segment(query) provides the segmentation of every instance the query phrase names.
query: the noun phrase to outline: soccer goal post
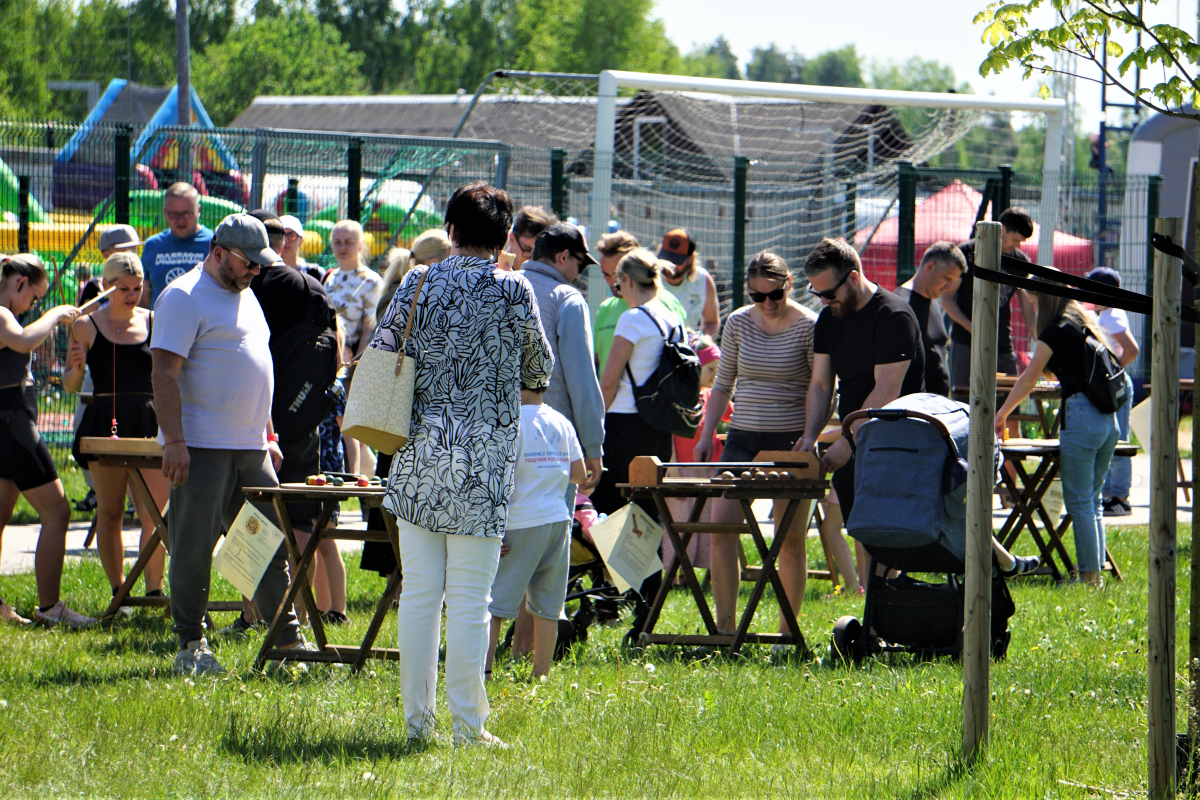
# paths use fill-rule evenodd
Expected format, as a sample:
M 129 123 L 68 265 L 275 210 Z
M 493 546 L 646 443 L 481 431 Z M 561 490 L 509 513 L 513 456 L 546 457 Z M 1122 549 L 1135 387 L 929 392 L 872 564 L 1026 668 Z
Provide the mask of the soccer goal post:
M 620 166 L 624 174 L 630 171 L 628 152 L 617 158 L 620 96 L 639 90 L 670 93 L 677 96 L 702 95 L 780 101 L 803 101 L 828 106 L 918 109 L 947 112 L 943 119 L 931 119 L 930 127 L 955 127 L 954 117 L 958 114 L 958 132 L 942 137 L 945 143 L 971 125 L 962 123 L 967 114 L 1017 112 L 1044 115 L 1046 139 L 1042 179 L 1042 200 L 1036 214 L 1040 227 L 1038 250 L 1043 264 L 1051 261 L 1043 256 L 1053 252 L 1053 239 L 1057 216 L 1065 101 L 1060 99 L 1010 98 L 950 93 L 913 92 L 800 85 L 666 75 L 606 70 L 599 74 L 590 207 L 590 237 L 594 243 L 606 232 L 609 219 L 615 216 L 613 189 L 614 167 Z M 632 178 L 639 178 L 637 147 L 644 144 L 646 127 L 639 123 L 655 121 L 653 117 L 625 120 L 621 135 L 623 150 L 633 149 Z M 609 294 L 597 267 L 590 268 L 587 292 L 593 315 Z M 920 162 L 922 152 L 935 153 L 936 148 L 908 150 L 904 159 Z M 745 123 L 739 124 L 735 102 L 728 113 L 733 115 L 734 140 Z M 746 142 L 740 155 L 759 158 L 751 142 Z M 827 235 L 841 235 L 843 230 L 831 224 Z M 873 145 L 866 147 L 868 160 L 878 148 Z M 776 135 L 777 130 L 764 126 L 761 132 Z M 789 202 L 780 195 L 778 202 Z

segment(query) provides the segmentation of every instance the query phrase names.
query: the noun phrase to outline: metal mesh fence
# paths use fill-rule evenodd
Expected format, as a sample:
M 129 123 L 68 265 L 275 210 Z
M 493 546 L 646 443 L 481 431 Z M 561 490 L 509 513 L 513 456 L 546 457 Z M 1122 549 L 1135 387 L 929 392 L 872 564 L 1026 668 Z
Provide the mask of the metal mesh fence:
M 212 228 L 228 213 L 258 206 L 297 215 L 305 226 L 303 257 L 332 267 L 327 238 L 334 223 L 355 211 L 366 229 L 371 256 L 380 257 L 393 239 L 405 243 L 426 228 L 440 226 L 446 202 L 455 188 L 479 178 L 507 188 L 516 204 L 552 207 L 562 218 L 592 219 L 590 151 L 510 146 L 496 141 L 428 139 L 286 131 L 158 128 L 0 122 L 0 252 L 39 252 L 52 274 L 51 290 L 36 315 L 50 305 L 74 301 L 80 287 L 99 267 L 98 237 L 107 225 L 126 218 L 144 238 L 165 229 L 161 194 L 170 183 L 184 179 L 201 189 L 201 221 Z M 924 249 L 938 239 L 968 240 L 975 221 L 1013 204 L 1040 218 L 1041 177 L 1009 170 L 934 170 L 882 162 L 864 171 L 842 173 L 830 159 L 705 157 L 688 164 L 676 153 L 670 170 L 622 163 L 614 171 L 611 213 L 620 226 L 654 249 L 668 230 L 686 226 L 697 242 L 699 258 L 716 279 L 723 318 L 738 303 L 737 269 L 761 249 L 772 249 L 796 268 L 821 236 L 845 237 L 860 251 L 867 276 L 890 290 L 910 275 Z M 1053 265 L 1079 275 L 1098 263 L 1118 267 L 1128 289 L 1145 291 L 1150 222 L 1157 208 L 1156 178 L 1111 176 L 1102 184 L 1092 175 L 1078 175 L 1061 193 Z M 69 447 L 75 400 L 60 390 L 68 334 L 62 329 L 34 355 L 43 434 L 60 457 Z M 1020 312 L 1012 314 L 1018 356 L 1028 356 L 1028 339 Z M 1147 326 L 1131 314 L 1134 335 L 1140 340 Z M 818 306 L 797 280 L 797 299 Z M 1022 247 L 1037 259 L 1037 235 Z

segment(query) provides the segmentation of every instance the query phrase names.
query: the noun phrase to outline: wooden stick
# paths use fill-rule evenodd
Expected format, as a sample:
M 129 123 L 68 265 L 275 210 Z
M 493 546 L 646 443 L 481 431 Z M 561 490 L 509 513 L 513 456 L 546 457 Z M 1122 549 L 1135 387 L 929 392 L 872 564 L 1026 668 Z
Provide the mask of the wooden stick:
M 1200 531 L 1197 527 L 1197 517 L 1200 513 L 1200 485 L 1196 481 L 1197 455 L 1200 451 L 1200 406 L 1193 396 L 1192 411 L 1193 432 L 1192 437 L 1192 472 L 1190 501 L 1192 505 L 1191 546 L 1191 568 L 1189 646 L 1189 669 L 1190 691 L 1188 711 L 1188 723 L 1189 745 L 1186 751 L 1191 756 L 1200 732 L 1200 631 Z M 1200 187 L 1200 161 L 1193 166 L 1193 187 Z M 1200 375 L 1200 347 L 1194 349 L 1194 375 Z M 1195 304 L 1200 308 L 1200 284 L 1194 288 Z M 1200 232 L 1200 215 L 1195 215 L 1196 230 Z M 1200 238 L 1196 239 L 1197 253 L 1200 253 Z
M 995 476 L 996 351 L 998 334 L 999 284 L 975 278 L 973 292 L 970 391 L 970 429 L 968 449 L 967 524 L 963 663 L 963 709 L 962 750 L 964 759 L 969 763 L 978 759 L 987 745 L 989 718 L 991 583 L 992 493 Z M 981 222 L 977 229 L 977 256 L 981 267 L 999 270 L 1003 227 L 993 222 Z
M 1176 788 L 1175 633 L 1176 549 L 1176 475 L 1178 408 L 1178 391 L 1159 391 L 1152 394 L 1151 477 L 1148 596 L 1148 792 L 1151 799 L 1174 797 Z M 1178 386 L 1180 334 L 1181 262 L 1156 250 L 1154 256 L 1154 305 L 1152 347 L 1152 381 L 1161 388 Z M 1177 218 L 1157 220 L 1156 231 L 1182 242 L 1183 223 Z
M 105 290 L 90 300 L 79 307 L 80 312 L 80 316 L 90 313 L 96 309 L 92 306 L 98 307 L 101 302 L 108 298 L 118 287 L 114 286 Z

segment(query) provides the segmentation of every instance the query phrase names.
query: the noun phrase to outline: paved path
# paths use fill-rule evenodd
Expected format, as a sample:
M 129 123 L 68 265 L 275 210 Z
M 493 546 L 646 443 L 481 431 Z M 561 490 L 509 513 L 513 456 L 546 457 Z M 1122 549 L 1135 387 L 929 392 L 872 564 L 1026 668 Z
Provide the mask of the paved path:
M 0 575 L 32 570 L 34 553 L 39 530 L 37 525 L 8 526 L 3 532 L 0 554 Z M 1140 525 L 1149 523 L 1149 457 L 1143 454 L 1134 458 L 1131 500 L 1134 515 L 1123 518 L 1110 518 L 1110 524 L 1129 525 Z M 84 550 L 83 545 L 89 525 L 86 521 L 71 524 L 67 539 L 68 557 L 95 557 L 95 549 Z M 136 558 L 140 530 L 128 524 L 123 532 L 127 559 L 130 564 Z M 342 512 L 340 525 L 348 527 L 366 527 L 358 511 Z M 1180 491 L 1178 495 L 1179 510 L 1178 519 L 1182 522 L 1191 522 L 1191 506 Z M 755 507 L 758 517 L 766 523 L 769 532 L 770 502 L 759 502 Z M 998 528 L 1008 516 L 1009 512 L 1000 508 L 997 498 L 993 524 Z M 339 546 L 344 552 L 361 550 L 362 543 L 339 541 Z M 1186 473 L 1191 475 L 1191 463 L 1185 460 Z M 809 534 L 816 536 L 815 529 Z

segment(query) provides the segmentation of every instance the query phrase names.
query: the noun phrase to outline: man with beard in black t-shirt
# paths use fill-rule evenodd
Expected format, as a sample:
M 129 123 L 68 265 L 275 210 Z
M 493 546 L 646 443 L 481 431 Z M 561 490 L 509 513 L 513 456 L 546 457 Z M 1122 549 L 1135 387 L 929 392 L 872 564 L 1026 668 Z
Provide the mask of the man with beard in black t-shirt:
M 950 376 L 946 359 L 946 347 L 949 337 L 943 319 L 943 309 L 939 300 L 953 284 L 960 280 L 967 268 L 965 258 L 956 245 L 947 241 L 939 241 L 930 246 L 923 255 L 916 274 L 894 293 L 907 302 L 916 316 L 923 343 L 925 363 L 925 391 L 949 397 L 951 392 Z
M 906 301 L 866 279 L 857 252 L 846 242 L 825 238 L 810 253 L 804 265 L 810 291 L 821 299 L 823 306 L 814 331 L 814 363 L 806 403 L 805 433 L 794 450 L 815 452 L 816 441 L 828 420 L 835 378 L 839 381 L 838 413 L 842 419 L 862 408 L 880 408 L 901 396 L 924 391 L 924 352 L 917 318 Z M 844 516 L 848 519 L 854 500 L 854 460 L 849 441 L 840 438 L 821 458 L 823 470 L 833 473 L 833 482 Z

